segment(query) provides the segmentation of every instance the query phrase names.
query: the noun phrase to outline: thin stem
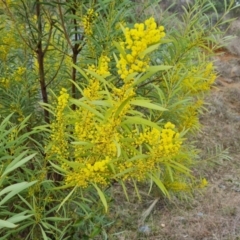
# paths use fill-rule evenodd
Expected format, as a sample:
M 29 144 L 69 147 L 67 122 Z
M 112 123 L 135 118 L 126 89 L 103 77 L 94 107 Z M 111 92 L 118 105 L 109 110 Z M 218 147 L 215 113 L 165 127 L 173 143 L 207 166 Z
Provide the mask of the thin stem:
M 69 36 L 66 29 L 63 16 L 62 9 L 60 5 L 60 1 L 58 0 L 58 9 L 61 23 L 63 30 L 64 35 L 66 40 L 67 40 L 68 43 L 71 48 L 72 50 L 73 48 L 73 47 L 70 40 Z
M 59 71 L 61 67 L 65 56 L 63 54 L 63 56 L 59 65 L 54 75 L 51 79 L 46 85 L 47 88 L 49 86 L 52 81 L 53 83 L 53 81 L 56 77 L 59 72 Z
M 46 85 L 44 67 L 44 57 L 45 53 L 43 52 L 42 45 L 42 30 L 41 13 L 40 0 L 37 0 L 36 3 L 36 12 L 38 24 L 38 41 L 36 51 L 38 64 L 39 66 L 39 77 L 40 85 L 41 89 L 42 99 L 44 103 L 48 103 L 47 87 Z M 49 112 L 44 108 L 44 119 L 48 124 L 50 121 L 49 116 Z
M 34 51 L 35 50 L 32 45 L 27 42 L 27 41 L 23 36 L 20 30 L 17 25 L 17 22 L 14 17 L 8 6 L 5 1 L 1 0 L 2 2 L 5 6 L 8 13 L 8 15 L 12 21 L 15 25 L 16 26 L 16 30 L 22 40 L 30 49 Z

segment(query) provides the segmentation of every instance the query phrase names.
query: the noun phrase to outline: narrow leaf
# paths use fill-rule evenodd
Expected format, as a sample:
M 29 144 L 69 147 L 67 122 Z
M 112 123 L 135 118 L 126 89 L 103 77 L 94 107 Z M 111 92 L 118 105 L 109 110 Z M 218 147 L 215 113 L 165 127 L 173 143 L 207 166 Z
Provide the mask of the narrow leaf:
M 21 166 L 33 158 L 36 154 L 36 153 L 32 154 L 31 155 L 24 158 L 16 163 L 15 165 L 11 166 L 9 165 L 5 170 L 2 175 L 3 176 L 4 176 L 11 172 L 17 168 Z
M 57 213 L 60 209 L 64 204 L 70 197 L 72 195 L 76 188 L 76 185 L 72 190 L 64 199 L 59 206 L 57 210 Z
M 145 108 L 157 110 L 162 111 L 167 111 L 167 109 L 155 104 L 151 103 L 147 100 L 133 100 L 129 103 L 132 105 L 140 106 Z
M 48 238 L 45 232 L 41 226 L 40 227 L 42 234 L 44 240 L 48 240 Z
M 120 53 L 120 55 L 121 53 L 123 57 L 126 58 L 126 54 L 124 50 L 120 45 L 119 43 L 114 41 L 113 43 L 116 48 L 117 48 Z
M 149 174 L 149 175 L 161 191 L 165 196 L 170 197 L 168 192 L 161 180 L 154 174 Z
M 24 211 L 24 212 L 17 214 L 16 215 L 12 217 L 7 220 L 8 221 L 12 223 L 16 223 L 24 220 L 34 215 L 32 214 L 26 215 L 24 214 L 28 211 Z
M 18 226 L 19 225 L 15 225 L 15 224 L 4 220 L 0 220 L 0 228 L 5 228 L 3 227 L 10 228 L 14 228 Z
M 82 102 L 76 99 L 71 99 L 71 102 L 76 105 L 79 106 L 81 106 L 86 109 L 93 113 L 100 118 L 103 119 L 104 117 L 101 113 L 96 110 L 88 105 L 88 104 Z
M 137 85 L 153 76 L 156 73 L 160 71 L 168 70 L 168 69 L 172 68 L 172 66 L 160 65 L 158 66 L 150 66 L 147 70 L 147 72 L 134 82 L 134 85 Z
M 7 187 L 0 192 L 0 196 L 8 192 L 10 192 L 1 200 L 0 205 L 0 206 L 2 205 L 10 199 L 15 195 L 22 191 L 23 190 L 31 186 L 37 182 L 38 181 L 35 181 L 31 182 L 23 182 L 11 185 L 12 186 Z
M 158 44 L 155 44 L 147 48 L 147 49 L 140 53 L 140 57 L 144 57 L 148 54 L 159 48 L 160 44 L 161 43 L 156 43 Z
M 108 211 L 108 206 L 107 201 L 104 194 L 99 187 L 95 184 L 93 184 L 93 185 L 97 191 L 100 198 L 102 202 L 106 212 Z

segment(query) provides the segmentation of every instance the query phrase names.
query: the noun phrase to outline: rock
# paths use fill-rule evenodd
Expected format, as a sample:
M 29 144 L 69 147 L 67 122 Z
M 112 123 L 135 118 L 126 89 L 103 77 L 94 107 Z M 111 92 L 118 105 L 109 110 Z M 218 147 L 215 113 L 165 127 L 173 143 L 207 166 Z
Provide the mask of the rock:
M 148 225 L 142 225 L 144 226 L 140 226 L 138 229 L 138 230 L 140 233 L 149 234 L 151 231 Z
M 240 18 L 237 18 L 237 19 L 232 22 L 231 22 L 230 26 L 228 30 L 228 34 L 230 35 L 234 35 L 239 36 L 240 28 Z
M 176 220 L 181 222 L 185 224 L 187 221 L 188 220 L 184 217 L 179 216 L 175 218 L 177 219 Z
M 236 192 L 240 192 L 240 188 L 234 187 L 231 189 Z
M 198 212 L 197 215 L 197 216 L 202 217 L 203 217 L 204 214 L 202 212 Z
M 233 79 L 229 78 L 223 78 L 223 81 L 227 83 L 232 83 L 233 81 Z
M 238 65 L 236 65 L 232 67 L 230 75 L 231 78 L 239 78 L 240 76 L 240 64 Z
M 230 27 L 228 31 L 228 34 L 236 38 L 234 38 L 230 40 L 228 45 L 226 47 L 232 54 L 240 56 L 240 24 L 240 18 L 237 19 L 231 23 Z
M 238 122 L 240 121 L 240 116 L 236 116 L 234 120 Z
M 224 190 L 226 189 L 226 186 L 222 184 L 219 184 L 218 187 Z
M 217 71 L 223 79 L 222 79 L 224 82 L 231 83 L 235 80 L 236 80 L 240 79 L 240 59 L 236 58 L 235 58 L 228 60 L 229 61 L 218 59 L 220 60 L 215 61 L 215 66 Z
M 230 41 L 228 45 L 226 46 L 230 53 L 232 53 L 232 54 L 240 56 L 240 46 L 239 41 L 240 43 L 240 37 L 237 37 L 231 40 Z

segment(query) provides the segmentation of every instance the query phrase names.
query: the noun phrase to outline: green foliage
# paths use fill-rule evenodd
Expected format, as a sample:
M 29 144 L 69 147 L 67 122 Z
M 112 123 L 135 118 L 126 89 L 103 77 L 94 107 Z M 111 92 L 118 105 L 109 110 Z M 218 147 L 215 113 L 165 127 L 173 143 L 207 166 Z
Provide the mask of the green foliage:
M 21 211 L 24 209 L 14 209 L 17 210 L 16 212 L 7 210 L 13 208 L 11 203 L 19 201 L 19 193 L 35 184 L 38 181 L 26 182 L 23 176 L 21 176 L 21 171 L 25 164 L 35 157 L 34 153 L 30 155 L 25 145 L 30 134 L 17 135 L 23 130 L 26 125 L 25 123 L 27 119 L 18 126 L 12 125 L 10 121 L 11 116 L 8 117 L 2 120 L 0 127 L 0 150 L 1 172 L 1 178 L 0 182 L 1 186 L 0 196 L 2 198 L 0 202 L 1 209 L 1 219 L 0 224 L 1 232 L 7 228 L 15 228 L 19 225 L 16 224 L 32 216 L 31 211 Z
M 226 12 L 227 8 L 230 8 L 238 4 L 236 0 L 227 0 L 221 1 L 213 0 L 212 3 L 216 9 L 218 13 L 219 12 L 221 13 Z
M 11 122 L 12 117 L 11 115 L 4 119 L 1 119 L 0 130 L 0 150 L 1 172 L 0 184 L 1 182 L 0 201 L 1 210 L 0 219 L 0 235 L 2 239 L 10 239 L 14 237 L 21 239 L 67 239 L 71 236 L 92 236 L 102 231 L 102 225 L 97 225 L 99 218 L 105 218 L 102 214 L 102 206 L 98 201 L 97 197 L 89 193 L 87 199 L 79 195 L 74 196 L 69 203 L 61 204 L 67 193 L 67 192 L 55 188 L 56 186 L 53 181 L 47 179 L 46 164 L 41 153 L 42 149 L 39 145 L 33 138 L 36 134 L 39 134 L 39 130 L 26 131 L 28 127 L 26 123 L 30 118 L 25 119 L 20 124 L 16 125 Z M 85 229 L 87 225 L 81 223 L 89 224 L 89 228 Z M 91 207 L 97 212 L 91 212 Z M 89 214 L 89 217 L 82 217 Z M 94 218 L 92 214 L 96 214 Z
M 217 12 L 212 1 L 198 1 L 186 11 L 175 28 L 171 28 L 170 18 L 163 18 L 163 22 L 156 23 L 152 17 L 136 22 L 141 16 L 135 13 L 136 5 L 131 0 L 111 1 L 100 0 L 96 1 L 47 1 L 9 0 L 0 2 L 1 33 L 0 40 L 0 113 L 1 119 L 0 132 L 1 187 L 0 192 L 0 239 L 91 239 L 101 235 L 106 238 L 106 229 L 109 222 L 106 215 L 111 201 L 110 190 L 118 181 L 128 199 L 128 183 L 132 181 L 137 197 L 142 198 L 138 186 L 143 183 L 149 183 L 149 194 L 156 185 L 160 190 L 161 195 L 169 197 L 177 192 L 188 192 L 206 185 L 206 179 L 197 179 L 190 174 L 198 151 L 186 141 L 191 134 L 195 134 L 200 127 L 199 114 L 203 108 L 205 94 L 209 91 L 216 77 L 211 57 L 219 46 L 218 40 L 222 33 L 221 26 L 232 20 L 224 20 L 224 16 L 231 10 L 231 6 L 225 8 L 225 12 L 214 22 L 207 14 L 211 8 Z

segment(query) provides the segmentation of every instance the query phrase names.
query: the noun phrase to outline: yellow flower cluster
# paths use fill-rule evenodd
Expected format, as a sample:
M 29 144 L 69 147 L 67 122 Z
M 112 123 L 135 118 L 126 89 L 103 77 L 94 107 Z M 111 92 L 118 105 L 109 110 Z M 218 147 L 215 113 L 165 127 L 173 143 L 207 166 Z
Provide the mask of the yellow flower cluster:
M 148 129 L 142 133 L 135 131 L 126 134 L 121 127 L 122 119 L 121 119 L 124 115 L 114 118 L 114 113 L 107 121 L 99 122 L 94 116 L 94 114 L 86 110 L 78 109 L 75 114 L 75 119 L 77 119 L 72 134 L 74 139 L 83 143 L 74 145 L 73 144 L 74 162 L 80 166 L 75 168 L 65 165 L 64 169 L 68 172 L 65 179 L 66 183 L 73 186 L 86 187 L 92 182 L 104 185 L 108 183 L 110 179 L 116 179 L 115 174 L 117 173 L 126 172 L 120 178 L 124 180 L 133 179 L 140 181 L 145 180 L 147 176 L 147 173 L 156 169 L 160 163 L 169 157 L 177 155 L 182 143 L 178 133 L 174 129 L 174 125 L 170 123 L 165 124 L 164 128 L 160 131 L 157 129 Z M 147 158 L 141 158 L 134 161 L 129 161 L 129 159 L 139 154 L 140 147 L 147 154 Z M 125 152 L 128 155 L 118 156 L 118 148 Z M 112 171 L 108 164 L 113 164 L 114 161 L 114 171 Z M 129 142 L 124 143 L 124 139 L 133 139 Z
M 0 8 L 2 8 L 6 5 L 4 4 L 8 5 L 11 4 L 12 0 L 4 0 L 6 1 L 1 1 L 0 4 Z
M 57 159 L 65 159 L 67 158 L 69 154 L 68 149 L 68 143 L 65 136 L 65 131 L 66 123 L 64 117 L 64 110 L 68 104 L 69 96 L 66 89 L 62 88 L 61 92 L 60 90 L 60 95 L 57 100 L 56 117 L 56 121 L 51 124 L 52 133 L 51 136 L 52 143 L 53 143 L 50 150 L 50 155 L 52 154 L 57 156 Z
M 206 65 L 206 67 L 205 71 L 203 75 L 203 76 L 206 80 L 202 87 L 202 89 L 206 91 L 209 90 L 212 85 L 215 81 L 217 76 L 214 70 L 213 63 L 211 62 Z
M 207 186 L 208 184 L 208 182 L 204 177 L 201 181 L 200 185 L 199 183 L 199 188 L 203 188 Z
M 93 34 L 92 27 L 92 25 L 95 19 L 98 15 L 98 14 L 94 12 L 94 9 L 90 8 L 92 9 L 88 9 L 87 14 L 83 16 L 82 23 L 85 33 L 85 34 L 89 36 Z
M 120 54 L 120 58 L 118 64 L 117 62 L 118 73 L 123 80 L 130 74 L 134 72 L 142 72 L 146 71 L 149 62 L 148 58 L 144 56 L 144 51 L 151 45 L 159 42 L 165 35 L 163 26 L 157 27 L 156 21 L 152 17 L 148 19 L 143 23 L 139 23 L 135 24 L 133 29 L 125 28 L 125 41 L 120 44 L 126 54 L 124 57 L 123 54 Z
M 106 156 L 110 158 L 116 157 L 116 146 L 114 141 L 117 137 L 117 130 L 113 127 L 118 124 L 113 118 L 109 118 L 108 122 L 100 122 L 96 119 L 94 114 L 88 110 L 84 108 L 80 108 L 75 111 L 75 120 L 76 118 L 74 129 L 74 137 L 78 140 L 89 142 L 94 144 L 94 148 L 92 148 L 91 153 L 92 157 L 88 157 L 87 162 L 93 164 L 101 158 L 101 156 Z M 83 95 L 87 99 L 83 101 L 92 108 L 95 108 L 95 106 L 88 102 L 93 100 L 102 99 L 101 88 L 100 82 L 95 78 L 91 77 L 87 87 L 83 91 Z M 108 64 L 110 60 L 107 56 L 103 55 L 99 58 L 98 66 L 92 65 L 88 66 L 88 69 L 96 73 L 101 76 L 105 77 L 109 75 Z M 77 162 L 85 164 L 86 159 L 81 156 L 87 153 L 88 149 L 80 145 L 76 145 L 74 149 L 74 155 Z
M 11 81 L 7 78 L 3 77 L 1 78 L 0 79 L 0 86 L 3 86 L 5 88 L 9 88 L 10 82 Z
M 126 22 L 124 21 L 120 21 L 116 23 L 115 28 L 117 30 L 122 29 L 120 28 L 126 26 Z
M 16 128 L 12 129 L 10 133 L 7 135 L 8 141 L 9 142 L 14 142 L 14 140 L 16 140 L 18 136 L 18 130 L 19 129 Z M 10 148 L 9 149 L 10 154 L 13 155 L 15 154 L 15 150 L 16 148 L 15 144 L 12 144 Z
M 135 90 L 135 89 L 133 86 L 133 82 L 131 81 L 127 83 L 126 83 L 120 88 L 118 88 L 114 87 L 113 89 L 113 93 L 112 93 L 114 101 L 113 108 L 116 110 L 112 112 L 112 117 L 114 116 L 116 112 L 119 108 L 123 102 L 130 98 L 132 98 L 136 95 Z M 118 121 L 120 121 L 127 113 L 131 108 L 130 104 L 129 102 L 125 104 L 118 116 Z
M 189 70 L 187 75 L 183 81 L 183 85 L 185 89 L 186 92 L 189 92 L 196 95 L 196 94 L 205 91 L 203 92 L 210 90 L 210 88 L 214 82 L 216 78 L 216 74 L 214 71 L 213 65 L 210 61 L 206 66 L 200 66 L 199 68 L 193 67 L 190 71 Z
M 192 97 L 192 101 L 187 104 L 179 113 L 177 117 L 179 122 L 179 130 L 188 129 L 192 131 L 198 130 L 200 126 L 199 119 L 199 113 L 202 107 L 203 103 L 203 92 L 209 91 L 216 78 L 216 74 L 214 70 L 213 64 L 210 62 L 204 63 L 204 62 L 196 67 L 191 67 L 187 72 L 181 83 L 182 89 L 182 93 L 185 94 L 185 93 L 190 97 Z M 179 76 L 175 76 L 177 77 L 172 79 L 174 81 L 178 81 Z
M 160 140 L 158 144 L 155 143 L 153 147 L 153 156 L 156 157 L 161 156 L 165 157 L 175 155 L 179 150 L 182 143 L 182 142 L 179 137 L 179 133 L 177 133 L 174 131 L 175 125 L 169 122 L 167 123 L 166 123 L 160 134 Z
M 37 193 L 41 191 L 41 186 L 42 182 L 46 179 L 47 173 L 47 171 L 45 167 L 42 169 L 31 178 L 31 182 L 32 181 L 38 180 L 39 181 L 28 189 L 28 195 L 31 197 L 35 195 Z
M 108 183 L 110 179 L 114 178 L 114 173 L 109 171 L 108 165 L 112 160 L 117 158 L 118 152 L 118 148 L 122 145 L 121 141 L 124 137 L 124 133 L 121 128 L 122 119 L 125 115 L 130 107 L 129 103 L 124 107 L 117 117 L 115 117 L 116 112 L 121 104 L 130 96 L 135 94 L 134 90 L 131 83 L 125 84 L 117 92 L 116 96 L 113 90 L 112 97 L 114 99 L 108 119 L 101 121 L 96 118 L 95 114 L 85 108 L 81 107 L 77 108 L 71 115 L 73 125 L 71 134 L 77 143 L 69 147 L 73 150 L 65 148 L 73 153 L 75 163 L 80 165 L 82 167 L 73 168 L 64 162 L 62 166 L 68 173 L 65 179 L 66 183 L 75 186 L 87 187 L 92 182 L 104 185 Z M 56 154 L 62 156 L 57 158 L 59 160 L 63 159 L 67 156 L 64 152 L 60 152 L 59 146 L 61 146 L 61 150 L 67 142 L 64 139 L 61 143 L 59 140 L 60 135 L 63 134 L 61 129 L 56 129 L 60 127 L 65 131 L 66 124 L 64 116 L 60 115 L 63 119 L 56 117 L 56 122 L 52 124 L 52 130 L 55 134 L 52 135 L 52 141 L 53 143 L 52 150 Z M 60 107 L 57 107 L 56 112 L 57 112 L 65 106 L 66 100 L 62 105 L 62 99 L 66 92 L 62 92 L 59 98 Z M 83 100 L 85 104 L 96 110 L 96 107 L 87 100 Z M 98 99 L 102 99 L 103 97 L 97 90 Z M 77 144 L 78 141 L 83 142 L 83 144 Z M 122 161 L 120 157 L 118 161 Z M 63 127 L 61 123 L 65 124 Z M 56 142 L 56 135 L 58 140 Z M 90 82 L 89 88 L 92 83 Z
M 98 80 L 94 79 L 93 79 L 89 81 L 89 83 L 88 87 L 84 88 L 83 93 L 84 97 L 88 98 L 89 100 L 93 100 L 98 99 L 99 95 L 98 96 L 98 92 L 100 89 L 100 84 Z
M 16 84 L 16 80 L 18 82 L 22 80 L 22 77 L 26 70 L 26 68 L 22 67 L 18 67 L 12 74 L 7 67 L 5 70 L 5 75 L 9 77 L 1 77 L 0 80 L 0 86 L 5 87 L 3 88 L 8 88 L 12 85 Z
M 71 67 L 72 65 L 72 57 L 67 55 L 66 55 L 64 60 L 64 64 L 65 63 L 67 67 Z
M 9 50 L 8 47 L 4 46 L 5 45 L 0 45 L 0 58 L 5 61 L 7 57 L 8 51 Z
M 21 76 L 22 75 L 25 73 L 26 69 L 27 68 L 22 67 L 18 67 L 16 73 L 16 74 Z
M 23 111 L 21 105 L 18 103 L 11 103 L 10 106 L 11 111 L 17 114 L 18 115 L 18 119 L 16 119 L 20 122 L 22 122 L 25 117 L 23 113 Z
M 19 49 L 19 48 L 21 44 L 18 40 L 19 40 L 16 36 L 16 31 L 14 22 L 9 24 L 9 22 L 5 20 L 7 19 L 0 18 L 1 23 L 5 23 L 5 25 L 2 24 L 1 27 L 0 46 L 0 59 L 5 62 L 9 53 L 9 52 L 17 48 Z
M 208 181 L 204 178 L 202 179 L 201 179 L 200 183 L 195 183 L 191 184 L 179 181 L 170 182 L 166 182 L 165 184 L 167 188 L 168 189 L 176 192 L 177 191 L 189 191 L 194 188 L 204 188 L 208 185 Z
M 18 67 L 13 76 L 13 78 L 17 81 L 21 81 L 22 79 L 23 74 L 26 72 L 26 68 L 24 67 Z
M 100 184 L 105 185 L 108 183 L 108 179 L 109 173 L 108 166 L 109 160 L 107 157 L 105 160 L 97 161 L 93 164 L 87 163 L 86 166 L 71 174 L 67 175 L 65 180 L 68 184 L 72 184 L 74 186 L 83 187 L 87 187 L 91 182 Z
M 188 184 L 183 182 L 178 182 L 174 181 L 176 182 L 166 183 L 166 185 L 168 189 L 176 192 L 177 191 L 187 191 L 191 190 L 191 185 Z
M 162 129 L 148 127 L 142 128 L 139 124 L 126 126 L 123 123 L 129 116 L 134 115 L 136 109 L 128 100 L 136 96 L 133 78 L 127 81 L 123 81 L 123 85 L 119 87 L 109 84 L 107 90 L 102 87 L 103 83 L 91 76 L 88 84 L 83 90 L 84 97 L 79 100 L 79 105 L 74 112 L 69 107 L 67 112 L 63 111 L 68 103 L 68 95 L 65 90 L 62 90 L 56 109 L 56 117 L 55 121 L 52 125 L 52 140 L 51 151 L 56 155 L 62 166 L 66 171 L 65 183 L 72 186 L 86 187 L 93 183 L 105 185 L 109 183 L 109 181 L 119 179 L 127 180 L 133 178 L 138 181 L 145 180 L 149 172 L 157 169 L 165 161 L 169 161 L 169 157 L 174 157 L 179 153 L 182 141 L 173 124 L 169 122 L 164 125 Z M 126 29 L 125 35 L 127 40 L 124 44 L 125 49 L 130 55 L 134 57 L 134 61 L 130 64 L 127 59 L 126 70 L 138 61 L 146 62 L 146 58 L 141 54 L 148 46 L 157 42 L 164 36 L 163 27 L 157 28 L 156 23 L 152 17 L 143 24 L 136 24 L 133 30 Z M 92 71 L 103 77 L 107 77 L 110 73 L 108 68 L 109 58 L 102 54 L 99 60 L 97 66 L 91 65 L 87 69 Z M 66 135 L 69 135 L 68 142 L 66 140 Z M 118 64 L 120 70 L 123 66 Z M 70 162 L 60 160 L 66 159 Z M 132 44 L 128 41 L 132 39 Z M 65 149 L 66 153 L 61 149 Z
M 3 34 L 3 36 L 0 40 L 1 41 L 0 48 L 0 58 L 4 61 L 6 61 L 7 56 L 10 50 L 14 48 L 18 47 L 16 40 L 16 38 L 14 36 L 13 30 L 7 30 L 9 31 L 5 34 Z
M 152 150 L 151 155 L 155 157 L 162 157 L 171 156 L 177 153 L 182 143 L 182 141 L 180 141 L 179 134 L 174 131 L 175 125 L 169 122 L 164 125 L 164 128 L 160 131 L 156 129 L 152 129 L 152 130 L 147 128 L 143 133 L 140 133 L 138 138 L 136 139 L 135 143 L 138 147 L 144 143 L 148 144 L 152 146 Z
M 148 155 L 148 158 L 138 160 L 134 162 L 130 162 L 126 161 L 125 163 L 120 164 L 120 171 L 125 171 L 130 168 L 133 168 L 133 170 L 126 174 L 125 173 L 124 179 L 128 179 L 133 178 L 139 180 L 137 181 L 141 181 L 146 178 L 146 174 L 151 171 L 156 170 L 158 163 L 161 163 L 163 161 L 168 161 L 169 157 L 176 156 L 179 152 L 180 148 L 182 144 L 182 141 L 179 135 L 174 129 L 175 125 L 169 122 L 167 122 L 162 130 L 146 128 L 142 133 L 138 133 L 135 131 L 133 131 L 133 135 L 131 137 L 133 140 L 133 145 L 137 148 L 142 148 L 145 146 L 149 146 L 145 149 L 152 149 L 150 150 L 145 150 Z
M 113 90 L 113 94 L 114 98 L 118 101 L 123 101 L 127 99 L 128 98 L 135 96 L 135 90 L 133 86 L 133 82 L 129 81 L 131 82 L 126 83 L 120 88 L 114 87 Z
M 109 75 L 110 75 L 109 68 L 108 63 L 109 65 L 110 60 L 107 56 L 103 55 L 102 54 L 100 58 L 99 59 L 97 68 L 94 64 L 88 66 L 88 70 L 90 70 L 96 73 L 101 76 L 106 77 Z M 89 82 L 89 83 L 88 87 L 84 88 L 83 93 L 83 95 L 87 98 L 91 100 L 95 100 L 95 99 L 99 98 L 98 92 L 100 89 L 100 85 L 99 80 L 95 79 L 96 78 L 91 78 L 91 79 Z M 89 74 L 88 74 L 89 76 L 91 75 Z
M 198 114 L 199 116 L 199 111 L 201 108 L 203 104 L 203 100 L 202 99 L 198 99 L 185 109 L 184 113 L 181 114 L 181 116 L 179 116 L 179 121 L 180 119 L 181 123 L 179 127 L 181 129 L 188 128 L 186 129 L 191 129 L 192 131 L 198 129 L 199 125 L 199 121 Z
M 57 113 L 56 117 L 58 121 L 62 119 L 62 116 L 64 108 L 66 107 L 69 99 L 69 94 L 68 94 L 66 89 L 64 88 L 62 88 L 61 92 L 60 90 L 60 95 L 57 100 L 58 101 L 57 108 Z
M 44 208 L 46 207 L 42 206 L 37 206 L 35 205 L 34 211 L 35 223 L 37 224 L 41 222 L 44 215 L 43 216 Z
M 101 55 L 100 60 L 99 58 L 98 68 L 96 72 L 100 75 L 102 76 L 106 76 L 110 75 L 109 68 L 109 66 L 110 58 L 104 55 Z
M 93 114 L 83 110 L 75 115 L 79 117 L 77 123 L 76 121 L 73 135 L 78 141 L 82 141 L 87 142 L 93 144 L 91 148 L 91 157 L 88 156 L 87 162 L 95 163 L 101 156 L 106 156 L 110 158 L 115 158 L 117 155 L 117 148 L 115 142 L 118 142 L 119 138 L 119 135 L 115 126 L 118 124 L 117 121 L 112 121 L 110 120 L 104 123 L 97 122 L 94 118 Z M 74 148 L 74 155 L 77 162 L 84 163 L 86 159 L 81 156 L 89 153 L 89 149 L 82 145 L 76 145 Z
M 105 55 L 102 54 L 99 59 L 98 61 L 98 65 L 97 67 L 94 65 L 93 64 L 88 66 L 88 70 L 90 70 L 97 73 L 98 75 L 106 77 L 109 75 L 110 75 L 109 69 L 109 65 L 108 67 L 110 60 L 110 58 Z

